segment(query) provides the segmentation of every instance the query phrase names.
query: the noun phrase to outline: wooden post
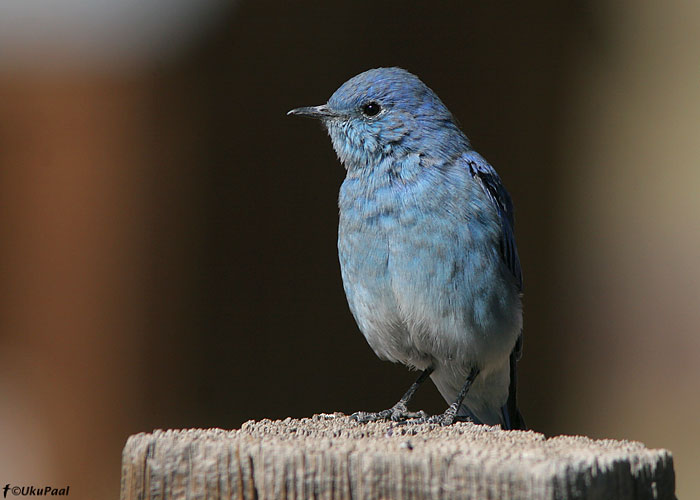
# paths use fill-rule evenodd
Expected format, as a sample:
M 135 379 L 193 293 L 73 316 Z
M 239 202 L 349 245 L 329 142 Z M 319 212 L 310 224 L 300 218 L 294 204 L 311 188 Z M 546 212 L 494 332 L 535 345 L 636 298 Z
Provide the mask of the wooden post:
M 636 442 L 591 439 L 578 436 L 559 436 L 547 439 L 537 432 L 503 431 L 498 428 L 464 423 L 441 427 L 430 424 L 397 426 L 386 422 L 356 424 L 340 413 L 299 419 L 248 421 L 239 430 L 203 429 L 157 431 L 130 436 L 123 451 L 121 487 L 121 500 L 170 499 L 326 499 L 330 500 L 389 499 L 495 499 L 499 500 L 580 499 L 674 499 L 675 479 L 671 454 L 666 450 L 651 450 Z

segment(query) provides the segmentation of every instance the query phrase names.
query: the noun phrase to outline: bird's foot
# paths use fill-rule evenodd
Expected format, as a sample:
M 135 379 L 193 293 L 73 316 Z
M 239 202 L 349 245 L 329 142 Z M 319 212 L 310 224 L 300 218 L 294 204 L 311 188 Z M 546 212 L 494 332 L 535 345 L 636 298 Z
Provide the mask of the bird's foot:
M 458 416 L 456 408 L 451 405 L 444 413 L 436 415 L 413 419 L 403 421 L 402 424 L 416 425 L 421 424 L 436 424 L 442 426 L 449 426 L 456 422 L 462 422 L 471 421 L 470 417 L 462 416 Z
M 405 422 L 412 421 L 416 419 L 424 419 L 429 417 L 424 411 L 413 412 L 409 412 L 404 402 L 400 402 L 389 409 L 378 412 L 366 412 L 360 411 L 355 413 L 350 416 L 350 419 L 358 422 L 359 423 L 365 423 L 383 420 L 390 420 L 394 422 Z

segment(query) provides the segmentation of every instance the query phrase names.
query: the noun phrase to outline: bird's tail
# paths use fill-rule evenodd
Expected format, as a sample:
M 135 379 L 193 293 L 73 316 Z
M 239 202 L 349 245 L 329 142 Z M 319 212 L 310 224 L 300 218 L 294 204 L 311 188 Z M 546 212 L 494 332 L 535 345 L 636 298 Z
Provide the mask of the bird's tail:
M 509 393 L 507 401 L 501 410 L 502 414 L 503 428 L 509 430 L 527 430 L 527 427 L 517 405 L 517 364 L 522 352 L 522 337 L 520 337 L 517 342 L 510 356 L 510 372 Z

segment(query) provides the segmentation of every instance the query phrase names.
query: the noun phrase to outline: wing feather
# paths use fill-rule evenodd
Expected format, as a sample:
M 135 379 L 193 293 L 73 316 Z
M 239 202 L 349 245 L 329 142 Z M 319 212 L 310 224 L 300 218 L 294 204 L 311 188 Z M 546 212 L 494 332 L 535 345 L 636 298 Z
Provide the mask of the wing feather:
M 501 229 L 500 250 L 505 263 L 515 278 L 520 292 L 523 290 L 522 273 L 514 233 L 514 213 L 512 201 L 509 194 L 504 187 L 498 175 L 491 165 L 479 156 L 473 154 L 466 160 L 470 173 L 480 184 L 489 198 L 494 204 L 498 212 Z
M 515 278 L 519 291 L 523 291 L 522 271 L 515 241 L 514 228 L 514 211 L 512 201 L 496 172 L 486 160 L 476 154 L 472 154 L 467 160 L 470 173 L 479 183 L 496 208 L 501 226 L 500 251 L 504 262 Z M 522 355 L 522 332 L 521 332 L 510 355 L 510 381 L 508 402 L 503 407 L 505 428 L 514 429 L 526 429 L 526 425 L 517 407 L 516 392 L 516 364 Z

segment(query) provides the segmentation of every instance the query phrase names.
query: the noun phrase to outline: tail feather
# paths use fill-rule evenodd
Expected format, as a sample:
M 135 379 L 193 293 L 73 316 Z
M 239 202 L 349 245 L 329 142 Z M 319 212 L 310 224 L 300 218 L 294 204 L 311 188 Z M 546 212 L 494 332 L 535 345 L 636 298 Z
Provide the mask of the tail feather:
M 522 349 L 522 335 L 518 340 L 510 356 L 510 371 L 509 394 L 506 404 L 502 408 L 503 420 L 504 428 L 510 430 L 528 430 L 525 422 L 517 406 L 517 362 L 521 355 Z

